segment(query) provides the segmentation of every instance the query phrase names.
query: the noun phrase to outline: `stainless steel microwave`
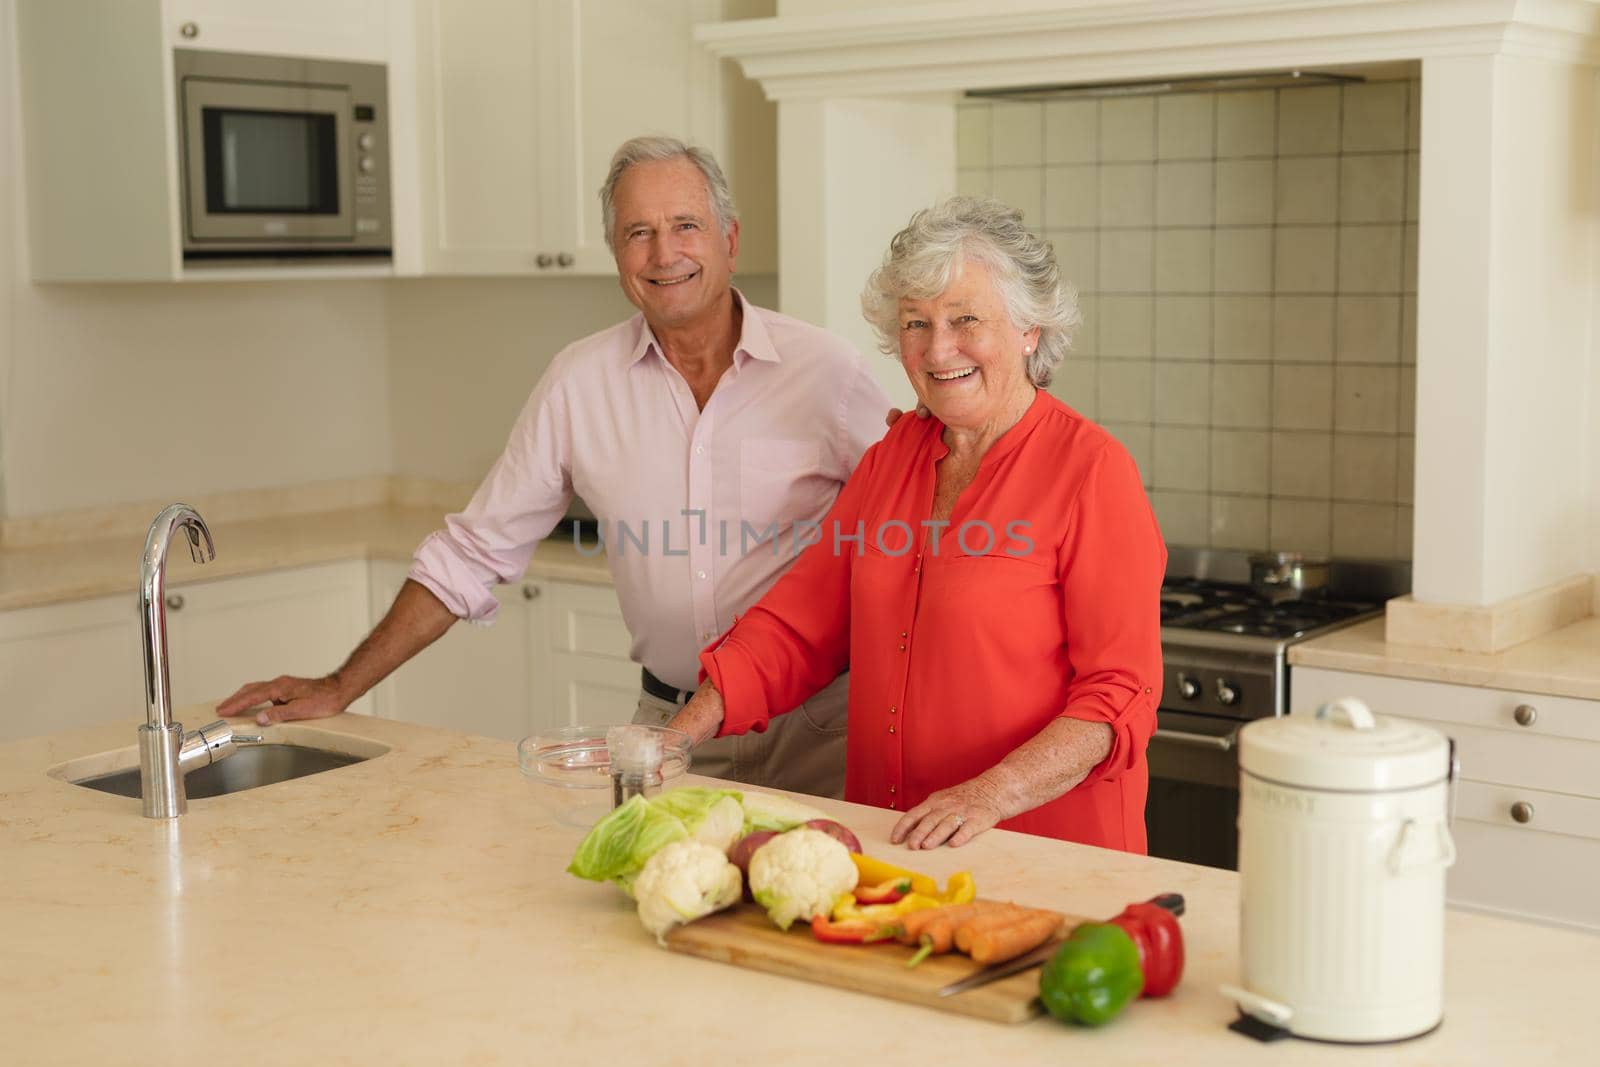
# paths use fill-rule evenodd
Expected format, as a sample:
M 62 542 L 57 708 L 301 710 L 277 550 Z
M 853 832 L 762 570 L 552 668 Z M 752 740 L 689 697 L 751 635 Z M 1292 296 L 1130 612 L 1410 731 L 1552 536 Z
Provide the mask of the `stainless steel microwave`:
M 392 251 L 387 85 L 384 65 L 178 49 L 174 51 L 178 110 L 184 259 L 343 256 L 387 257 Z

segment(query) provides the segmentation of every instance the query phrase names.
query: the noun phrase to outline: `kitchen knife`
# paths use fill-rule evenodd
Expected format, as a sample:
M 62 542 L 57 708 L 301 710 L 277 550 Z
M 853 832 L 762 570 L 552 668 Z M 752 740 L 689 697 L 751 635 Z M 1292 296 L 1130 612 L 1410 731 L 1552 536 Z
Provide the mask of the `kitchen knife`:
M 1049 959 L 1062 944 L 1062 938 L 1053 938 L 1028 952 L 1011 960 L 993 965 L 938 989 L 938 996 L 943 997 L 951 996 L 1027 970 L 1039 966 Z
M 951 996 L 1027 970 L 1040 965 L 1050 959 L 1063 942 L 1065 938 L 1053 938 L 1034 949 L 1014 959 L 993 965 L 938 989 L 938 996 L 943 997 Z M 1181 916 L 1185 909 L 1185 900 L 1180 893 L 1166 893 L 1151 899 L 1149 903 L 1155 904 L 1171 912 L 1176 916 Z

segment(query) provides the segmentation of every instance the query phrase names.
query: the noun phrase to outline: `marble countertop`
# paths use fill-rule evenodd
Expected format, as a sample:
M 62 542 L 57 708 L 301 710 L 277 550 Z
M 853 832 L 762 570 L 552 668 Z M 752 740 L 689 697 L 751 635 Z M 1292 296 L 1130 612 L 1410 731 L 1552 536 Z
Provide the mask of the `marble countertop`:
M 1291 666 L 1309 666 L 1404 678 L 1600 700 L 1600 616 L 1593 616 L 1498 653 L 1473 653 L 1386 642 L 1384 622 L 1380 617 L 1290 647 L 1288 656 Z
M 270 570 L 357 559 L 407 561 L 426 534 L 442 527 L 443 513 L 436 509 L 387 505 L 267 518 L 209 523 L 217 550 L 216 559 L 202 567 L 191 562 L 186 551 L 175 548 L 169 559 L 168 585 L 252 574 Z M 137 593 L 144 534 L 127 535 L 33 547 L 0 547 L 0 611 L 95 597 Z M 568 538 L 554 537 L 539 546 L 526 572 L 530 577 L 609 584 L 612 579 L 603 554 L 581 555 Z
M 1170 999 L 1137 1003 L 1107 1028 L 1081 1031 L 1047 1018 L 1009 1027 L 670 953 L 656 946 L 619 892 L 563 873 L 580 833 L 556 824 L 517 767 L 512 743 L 347 714 L 331 720 L 270 728 L 281 739 L 388 752 L 360 764 L 235 795 L 191 801 L 189 813 L 171 822 L 142 819 L 138 801 L 81 789 L 46 773 L 51 767 L 132 764 L 135 723 L 106 725 L 0 745 L 0 1024 L 9 1061 L 33 1064 L 107 1062 L 315 1064 L 583 1062 L 817 1064 L 831 1061 L 924 1067 L 952 1056 L 980 1063 L 1170 1063 L 1351 1064 L 1581 1063 L 1600 1042 L 1600 1021 L 1590 1007 L 1600 940 L 1556 929 L 1452 911 L 1448 917 L 1445 1023 L 1434 1035 L 1376 1052 L 1303 1042 L 1254 1043 L 1224 1029 L 1236 1012 L 1216 988 L 1237 978 L 1238 877 L 1231 873 L 993 830 L 964 849 L 918 854 L 915 865 L 941 878 L 968 867 L 987 892 L 1081 914 L 1114 914 L 1124 903 L 1173 889 L 1186 894 L 1187 977 Z M 818 800 L 879 855 L 904 855 L 886 843 L 893 812 Z M 178 717 L 199 726 L 204 709 L 189 708 Z

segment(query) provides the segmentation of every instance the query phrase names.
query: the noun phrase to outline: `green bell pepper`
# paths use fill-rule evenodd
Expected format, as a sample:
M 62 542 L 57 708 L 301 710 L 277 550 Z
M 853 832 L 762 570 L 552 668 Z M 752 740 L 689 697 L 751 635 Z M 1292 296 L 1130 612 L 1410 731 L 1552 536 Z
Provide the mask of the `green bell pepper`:
M 1043 968 L 1040 980 L 1040 998 L 1047 1010 L 1058 1019 L 1096 1026 L 1109 1021 L 1142 992 L 1144 982 L 1138 949 L 1126 930 L 1109 923 L 1086 923 L 1077 927 Z

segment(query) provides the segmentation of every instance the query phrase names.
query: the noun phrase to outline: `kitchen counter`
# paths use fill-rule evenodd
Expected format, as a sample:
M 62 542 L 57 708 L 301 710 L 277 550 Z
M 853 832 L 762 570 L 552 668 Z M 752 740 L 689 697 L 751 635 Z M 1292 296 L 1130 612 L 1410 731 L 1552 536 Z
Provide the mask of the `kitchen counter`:
M 284 568 L 357 559 L 409 561 L 418 544 L 429 533 L 442 527 L 442 510 L 385 505 L 314 513 L 209 523 L 217 550 L 216 560 L 202 567 L 192 562 L 185 551 L 174 548 L 169 557 L 168 584 L 219 579 Z M 0 547 L 0 611 L 101 596 L 137 593 L 144 531 L 136 534 L 32 547 Z M 581 555 L 568 537 L 554 537 L 539 546 L 527 570 L 528 577 L 609 584 L 612 579 L 603 554 Z
M 1600 1046 L 1600 1021 L 1591 1008 L 1600 943 L 1570 932 L 1452 911 L 1448 918 L 1445 1023 L 1435 1034 L 1379 1052 L 1295 1041 L 1259 1045 L 1224 1029 L 1236 1011 L 1215 990 L 1237 978 L 1238 877 L 1231 873 L 993 830 L 966 848 L 918 854 L 915 865 L 939 877 L 970 867 L 986 892 L 1081 914 L 1111 915 L 1127 902 L 1172 889 L 1187 896 L 1188 974 L 1172 998 L 1137 1003 L 1112 1025 L 1091 1032 L 1041 1018 L 1016 1027 L 990 1023 L 670 953 L 656 946 L 615 888 L 579 881 L 563 872 L 580 834 L 553 822 L 517 769 L 513 744 L 407 724 L 350 716 L 271 728 L 281 739 L 323 737 L 346 747 L 389 745 L 388 753 L 350 767 L 226 797 L 191 801 L 189 814 L 165 823 L 140 817 L 139 802 L 79 788 L 46 774 L 46 768 L 117 749 L 133 762 L 133 722 L 0 744 L 0 1024 L 9 1061 L 23 1063 L 571 1063 L 576 1062 L 928 1065 L 952 1058 L 981 1063 L 1121 1063 L 1400 1064 L 1578 1063 Z M 814 802 L 854 828 L 874 854 L 904 856 L 885 842 L 895 813 L 836 802 Z M 192 708 L 178 717 L 197 727 L 205 709 Z
M 1404 678 L 1600 700 L 1600 616 L 1595 615 L 1497 653 L 1476 653 L 1386 642 L 1384 621 L 1381 617 L 1291 646 L 1287 657 L 1291 666 L 1317 667 Z

